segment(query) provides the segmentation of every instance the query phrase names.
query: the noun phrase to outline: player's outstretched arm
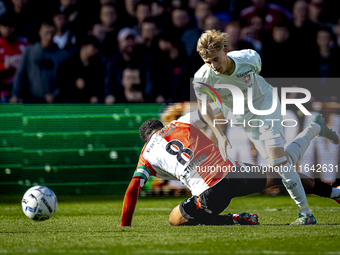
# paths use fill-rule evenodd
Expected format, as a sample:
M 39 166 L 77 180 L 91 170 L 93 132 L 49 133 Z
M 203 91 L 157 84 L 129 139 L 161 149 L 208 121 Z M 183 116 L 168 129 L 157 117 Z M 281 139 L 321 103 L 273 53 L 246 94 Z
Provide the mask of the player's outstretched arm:
M 202 116 L 206 123 L 209 125 L 213 132 L 218 142 L 218 145 L 220 153 L 223 159 L 226 160 L 227 158 L 227 154 L 226 147 L 229 145 L 231 149 L 231 145 L 229 140 L 224 134 L 219 125 L 214 123 L 214 120 L 215 116 L 210 104 L 207 104 L 207 114 L 202 114 Z M 201 113 L 202 111 L 202 103 L 199 99 L 198 102 L 198 107 L 200 111 Z
M 137 203 L 138 197 L 140 191 L 144 185 L 144 179 L 137 177 L 134 176 L 131 181 L 126 191 L 124 198 L 122 212 L 121 220 L 121 224 L 117 226 L 121 227 L 130 226 L 131 226 L 133 214 Z

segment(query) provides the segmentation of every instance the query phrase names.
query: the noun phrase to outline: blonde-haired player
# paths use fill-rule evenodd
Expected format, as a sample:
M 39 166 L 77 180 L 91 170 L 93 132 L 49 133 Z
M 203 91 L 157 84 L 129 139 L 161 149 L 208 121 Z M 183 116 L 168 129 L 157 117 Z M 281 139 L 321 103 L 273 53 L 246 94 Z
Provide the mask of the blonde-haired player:
M 262 63 L 259 54 L 253 50 L 247 50 L 235 51 L 228 53 L 228 34 L 214 30 L 208 30 L 200 36 L 197 45 L 197 50 L 205 63 L 195 74 L 193 83 L 198 102 L 199 109 L 202 109 L 202 101 L 204 93 L 214 97 L 223 114 L 227 120 L 228 114 L 233 108 L 233 100 L 241 100 L 238 98 L 234 98 L 230 90 L 225 88 L 215 88 L 215 84 L 228 84 L 236 86 L 243 92 L 244 108 L 244 115 L 234 115 L 238 123 L 242 123 L 245 131 L 250 139 L 255 145 L 260 154 L 273 166 L 278 166 L 285 170 L 279 172 L 283 183 L 290 195 L 297 205 L 299 213 L 298 219 L 291 224 L 295 225 L 302 225 L 315 224 L 316 221 L 309 208 L 299 175 L 294 170 L 293 166 L 296 162 L 294 154 L 303 152 L 306 148 L 297 146 L 291 154 L 284 149 L 285 140 L 281 123 L 282 119 L 279 100 L 275 111 L 268 115 L 255 115 L 249 110 L 248 101 L 248 90 L 252 87 L 252 103 L 254 108 L 258 110 L 266 110 L 271 109 L 273 100 L 273 87 L 265 81 L 263 77 L 259 75 L 262 68 Z M 207 114 L 203 114 L 203 118 L 212 129 L 219 143 L 219 149 L 223 158 L 226 159 L 226 147 L 230 144 L 228 139 L 223 133 L 219 126 L 213 124 L 214 114 L 209 104 L 207 104 Z M 323 124 L 319 136 L 325 137 L 333 143 L 339 144 L 339 139 L 337 135 Z M 315 115 L 313 124 L 317 130 L 317 123 L 324 123 L 321 115 Z M 249 120 L 258 120 L 252 122 L 252 126 L 249 125 Z

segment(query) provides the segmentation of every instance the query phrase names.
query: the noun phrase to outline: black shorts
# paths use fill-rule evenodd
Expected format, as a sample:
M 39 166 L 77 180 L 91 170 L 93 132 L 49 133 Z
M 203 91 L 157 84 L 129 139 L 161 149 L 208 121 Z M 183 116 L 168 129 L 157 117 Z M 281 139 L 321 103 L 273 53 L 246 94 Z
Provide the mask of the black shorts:
M 229 172 L 224 179 L 214 186 L 205 191 L 198 196 L 194 196 L 182 202 L 179 207 L 181 213 L 184 218 L 188 220 L 196 220 L 205 219 L 208 217 L 220 214 L 229 205 L 232 198 L 248 195 L 261 192 L 265 189 L 267 179 L 265 174 L 254 172 L 243 172 L 237 171 L 235 172 Z

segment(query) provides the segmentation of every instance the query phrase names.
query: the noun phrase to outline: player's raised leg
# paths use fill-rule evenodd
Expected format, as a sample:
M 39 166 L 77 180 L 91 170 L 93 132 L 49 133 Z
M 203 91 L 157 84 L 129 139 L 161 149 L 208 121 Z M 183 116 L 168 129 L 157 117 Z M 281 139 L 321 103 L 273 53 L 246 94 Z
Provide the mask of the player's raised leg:
M 284 185 L 287 191 L 296 204 L 298 208 L 299 216 L 297 220 L 291 224 L 295 225 L 303 225 L 316 224 L 316 221 L 309 208 L 307 201 L 305 192 L 300 178 L 298 174 L 295 170 L 292 163 L 289 160 L 289 158 L 283 147 L 283 138 L 279 137 L 265 141 L 265 147 L 268 154 L 270 164 L 278 169 L 278 173 L 281 177 Z M 306 219 L 308 220 L 301 220 Z
M 313 139 L 318 136 L 320 137 L 324 137 L 330 141 L 335 144 L 339 144 L 339 138 L 336 133 L 327 127 L 325 122 L 320 113 L 313 116 L 312 121 L 309 126 L 304 129 L 294 140 L 289 143 L 285 150 L 288 154 L 290 158 L 292 164 L 295 165 L 299 161 L 306 151 L 312 140 Z
M 312 121 L 309 126 L 304 129 L 294 140 L 289 143 L 285 150 L 287 152 L 292 163 L 294 165 L 299 161 L 306 151 L 312 140 L 317 136 L 324 137 L 330 141 L 335 144 L 339 144 L 339 138 L 336 133 L 327 127 L 324 120 L 320 114 L 313 115 Z M 312 190 L 306 192 L 310 193 L 325 197 L 333 198 L 335 200 L 340 204 L 340 189 L 334 188 L 324 183 L 319 181 L 315 181 L 315 187 L 313 184 Z M 304 187 L 306 187 L 304 182 L 309 179 L 304 174 L 302 180 Z

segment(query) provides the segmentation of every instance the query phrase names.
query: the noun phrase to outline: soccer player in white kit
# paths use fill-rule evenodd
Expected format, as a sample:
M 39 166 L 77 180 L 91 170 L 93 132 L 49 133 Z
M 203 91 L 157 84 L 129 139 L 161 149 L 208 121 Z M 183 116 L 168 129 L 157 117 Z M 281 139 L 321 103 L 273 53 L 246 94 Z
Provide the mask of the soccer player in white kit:
M 268 115 L 255 115 L 249 110 L 248 99 L 248 94 L 249 88 L 252 88 L 252 104 L 254 109 L 259 110 L 266 110 L 271 109 L 273 102 L 273 87 L 265 81 L 263 77 L 259 75 L 262 68 L 262 63 L 259 54 L 253 50 L 247 50 L 235 51 L 228 53 L 228 43 L 227 34 L 216 30 L 208 30 L 202 34 L 197 44 L 197 50 L 205 63 L 195 74 L 193 83 L 198 103 L 199 109 L 202 110 L 202 100 L 204 94 L 214 98 L 215 103 L 220 107 L 225 118 L 228 119 L 228 114 L 233 108 L 233 100 L 240 100 L 240 98 L 235 98 L 230 90 L 225 88 L 216 88 L 216 84 L 228 84 L 236 86 L 242 91 L 244 98 L 244 115 L 234 115 L 237 122 L 242 124 L 245 131 L 250 139 L 254 144 L 259 152 L 272 166 L 281 167 L 280 175 L 283 183 L 291 197 L 295 202 L 298 208 L 299 218 L 291 224 L 295 225 L 301 225 L 310 224 L 316 221 L 309 208 L 306 198 L 305 192 L 298 174 L 292 166 L 296 163 L 294 156 L 290 155 L 284 148 L 285 141 L 283 133 L 281 110 L 279 100 L 277 100 L 276 110 L 272 113 Z M 226 147 L 230 144 L 228 139 L 221 130 L 218 125 L 214 125 L 214 115 L 209 104 L 206 104 L 207 114 L 203 114 L 203 118 L 212 129 L 217 139 L 220 152 L 223 158 L 226 159 Z M 338 136 L 332 131 L 328 129 L 323 129 L 323 135 L 333 143 L 338 144 L 339 140 Z M 324 121 L 319 114 L 316 121 Z M 249 120 L 256 120 L 249 125 Z M 298 146 L 295 151 L 299 151 Z M 300 148 L 302 152 L 305 148 Z

